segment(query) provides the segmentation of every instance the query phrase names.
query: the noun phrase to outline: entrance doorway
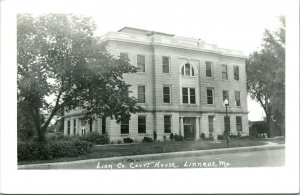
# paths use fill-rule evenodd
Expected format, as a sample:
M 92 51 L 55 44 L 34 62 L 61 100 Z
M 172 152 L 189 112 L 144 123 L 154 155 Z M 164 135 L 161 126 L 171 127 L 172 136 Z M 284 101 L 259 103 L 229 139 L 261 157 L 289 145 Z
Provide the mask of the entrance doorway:
M 183 119 L 183 123 L 184 137 L 185 140 L 194 140 L 195 136 L 195 118 L 188 117 L 184 117 Z

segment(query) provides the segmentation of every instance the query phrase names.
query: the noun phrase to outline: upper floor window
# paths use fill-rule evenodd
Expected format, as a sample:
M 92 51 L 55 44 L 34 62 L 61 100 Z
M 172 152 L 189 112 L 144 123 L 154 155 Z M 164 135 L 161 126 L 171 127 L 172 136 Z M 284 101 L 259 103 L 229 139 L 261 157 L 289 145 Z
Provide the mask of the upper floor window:
M 206 61 L 206 77 L 212 77 L 212 62 L 208 61 Z
M 138 86 L 138 103 L 145 103 L 145 86 Z
M 223 102 L 224 102 L 226 98 L 228 101 L 228 107 L 229 105 L 229 91 L 225 90 L 223 90 Z
M 207 91 L 207 104 L 214 104 L 214 90 L 210 88 L 208 88 Z
M 236 106 L 241 106 L 240 97 L 240 91 L 235 91 L 235 100 Z
M 185 76 L 194 76 L 194 68 L 190 65 L 192 64 L 187 63 L 182 67 L 181 72 L 181 74 Z
M 146 117 L 147 116 L 142 115 L 138 116 L 138 133 L 146 133 Z
M 234 78 L 235 80 L 239 80 L 239 67 L 238 66 L 234 66 Z
M 163 67 L 162 66 L 163 70 L 163 73 L 170 73 L 170 69 L 169 71 L 170 67 L 170 58 L 168 57 L 162 57 Z
M 139 72 L 145 72 L 145 56 L 141 55 L 137 55 L 137 67 Z
M 237 131 L 242 131 L 242 117 L 237 116 L 236 119 L 236 125 Z
M 227 80 L 228 80 L 227 66 L 228 65 L 222 65 L 222 79 Z
M 195 92 L 195 88 L 182 88 L 182 99 L 183 103 L 188 104 L 195 104 L 196 102 Z
M 164 86 L 163 89 L 163 102 L 166 103 L 171 103 L 171 87 L 169 86 Z
M 129 119 L 121 119 L 121 134 L 129 134 Z

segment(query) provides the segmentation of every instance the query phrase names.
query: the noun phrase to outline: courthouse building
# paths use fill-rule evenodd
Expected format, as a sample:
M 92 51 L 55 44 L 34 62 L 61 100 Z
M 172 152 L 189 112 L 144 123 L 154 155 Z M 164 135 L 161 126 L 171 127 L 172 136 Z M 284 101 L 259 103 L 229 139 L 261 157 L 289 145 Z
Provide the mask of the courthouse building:
M 111 141 L 123 140 L 126 136 L 140 142 L 146 136 L 153 137 L 156 130 L 158 140 L 163 140 L 164 135 L 169 139 L 170 133 L 181 135 L 186 139 L 199 139 L 203 132 L 207 138 L 211 131 L 221 135 L 226 128 L 233 134 L 249 135 L 248 121 L 245 56 L 242 52 L 219 48 L 217 45 L 206 43 L 198 39 L 179 37 L 175 35 L 126 27 L 116 32 L 110 32 L 99 38 L 99 43 L 105 43 L 108 51 L 116 57 L 128 58 L 133 66 L 138 67 L 139 72 L 124 76 L 125 81 L 132 85 L 130 95 L 136 97 L 139 103 L 148 112 L 132 114 L 130 121 L 123 121 L 119 124 L 109 117 L 95 120 L 92 124 L 84 121 L 81 110 L 74 110 L 65 114 L 64 121 L 64 135 L 82 134 L 94 131 L 108 135 Z M 225 99 L 229 99 L 228 110 L 228 117 L 226 117 L 226 108 L 224 104 Z

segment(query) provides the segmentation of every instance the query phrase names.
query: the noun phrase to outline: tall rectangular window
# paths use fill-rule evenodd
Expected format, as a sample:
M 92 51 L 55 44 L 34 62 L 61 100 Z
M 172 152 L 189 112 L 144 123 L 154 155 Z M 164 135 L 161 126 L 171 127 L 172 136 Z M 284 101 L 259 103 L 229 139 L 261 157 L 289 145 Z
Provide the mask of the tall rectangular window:
M 227 90 L 223 90 L 223 102 L 224 102 L 226 98 L 228 101 L 228 107 L 229 105 L 229 92 Z
M 224 125 L 225 131 L 230 132 L 230 117 L 229 116 L 225 116 L 224 119 Z
M 76 119 L 74 119 L 73 122 L 73 133 L 75 136 L 76 132 Z
M 214 116 L 208 116 L 208 122 L 209 128 L 209 132 L 213 132 L 214 130 L 213 124 Z
M 168 86 L 164 86 L 163 89 L 163 102 L 166 103 L 171 103 L 171 87 Z
M 228 65 L 222 65 L 222 79 L 227 80 L 228 80 L 227 66 Z
M 162 69 L 163 67 L 163 73 L 169 73 L 170 71 L 169 72 L 170 64 L 170 58 L 168 57 L 162 57 L 163 64 L 162 62 L 163 66 Z
M 182 99 L 183 103 L 190 104 L 196 104 L 196 99 L 195 88 L 182 88 Z
M 138 116 L 138 133 L 146 133 L 146 116 Z
M 212 62 L 208 61 L 206 61 L 206 77 L 212 77 Z
M 92 132 L 93 119 L 92 118 L 89 120 L 90 132 Z
M 207 90 L 207 104 L 212 104 L 210 105 L 214 104 L 214 94 L 213 89 L 209 88 Z
M 171 116 L 169 115 L 165 115 L 164 118 L 164 133 L 171 133 Z
M 129 134 L 129 119 L 121 119 L 121 134 Z
M 67 124 L 67 134 L 70 135 L 70 129 L 71 121 L 68 121 Z
M 235 100 L 236 106 L 241 106 L 240 97 L 240 91 L 235 91 Z
M 242 131 L 242 117 L 237 116 L 236 119 L 236 125 L 237 131 Z
M 145 86 L 138 86 L 138 103 L 145 103 Z
M 186 76 L 190 76 L 190 64 L 185 64 L 185 74 Z
M 139 72 L 145 72 L 145 56 L 141 55 L 137 55 L 137 67 Z
M 106 117 L 102 117 L 102 134 L 105 134 L 106 132 Z
M 238 66 L 234 66 L 234 78 L 235 80 L 239 80 L 239 67 Z

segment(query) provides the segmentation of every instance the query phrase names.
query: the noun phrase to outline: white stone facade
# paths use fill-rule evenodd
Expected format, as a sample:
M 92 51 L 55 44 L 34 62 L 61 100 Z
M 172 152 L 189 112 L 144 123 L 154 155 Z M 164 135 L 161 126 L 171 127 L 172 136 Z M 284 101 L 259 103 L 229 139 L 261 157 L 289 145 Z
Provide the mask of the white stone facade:
M 231 134 L 238 134 L 238 128 L 242 135 L 249 135 L 247 100 L 245 57 L 241 52 L 218 48 L 216 45 L 208 44 L 199 40 L 179 37 L 173 35 L 125 27 L 118 32 L 110 32 L 100 38 L 99 43 L 105 43 L 109 52 L 114 56 L 119 57 L 121 53 L 126 53 L 132 65 L 137 67 L 138 56 L 144 56 L 145 67 L 145 71 L 123 76 L 125 81 L 132 85 L 130 95 L 138 98 L 138 87 L 145 88 L 145 93 L 139 93 L 145 96 L 145 103 L 139 103 L 148 111 L 144 113 L 133 114 L 129 123 L 129 132 L 121 133 L 121 126 L 109 117 L 103 124 L 101 119 L 94 121 L 90 127 L 89 122 L 81 123 L 82 117 L 79 109 L 65 114 L 64 127 L 64 135 L 70 135 L 86 133 L 97 130 L 100 134 L 105 133 L 109 136 L 111 141 L 123 141 L 123 137 L 129 137 L 141 142 L 145 135 L 153 138 L 155 130 L 157 133 L 157 139 L 162 140 L 165 135 L 168 140 L 170 133 L 182 135 L 187 139 L 199 139 L 201 134 L 204 133 L 206 137 L 209 136 L 209 128 L 218 134 L 223 134 L 225 127 L 224 117 L 226 116 L 225 107 L 223 103 L 223 93 L 228 93 L 229 104 L 228 109 L 228 116 L 230 119 L 230 130 Z M 141 120 L 139 125 L 139 116 L 147 121 Z

